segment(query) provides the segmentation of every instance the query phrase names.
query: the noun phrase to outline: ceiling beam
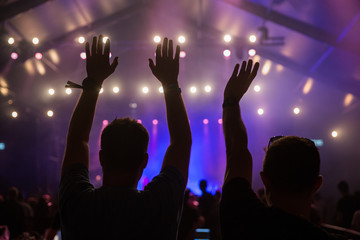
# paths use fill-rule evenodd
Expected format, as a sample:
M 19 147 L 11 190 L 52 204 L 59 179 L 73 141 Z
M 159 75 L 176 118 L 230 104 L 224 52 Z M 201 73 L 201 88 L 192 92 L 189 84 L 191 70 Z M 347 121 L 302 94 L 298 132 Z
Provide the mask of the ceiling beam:
M 50 0 L 30 0 L 32 1 L 27 0 L 25 1 L 16 1 L 7 5 L 7 6 L 1 8 L 0 11 L 0 22 L 2 22 L 12 18 L 21 13 L 29 10 L 45 3 L 49 1 Z

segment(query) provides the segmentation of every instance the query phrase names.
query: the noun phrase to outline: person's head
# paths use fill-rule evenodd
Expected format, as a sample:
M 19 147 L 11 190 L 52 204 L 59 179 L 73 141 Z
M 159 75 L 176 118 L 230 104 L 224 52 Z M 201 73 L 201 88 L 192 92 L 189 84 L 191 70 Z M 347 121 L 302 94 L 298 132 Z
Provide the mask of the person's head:
M 18 188 L 13 186 L 9 188 L 8 191 L 8 199 L 11 200 L 17 200 L 15 201 L 19 200 L 19 196 L 20 192 Z
M 266 188 L 266 194 L 269 195 L 280 194 L 284 195 L 305 196 L 312 196 L 322 184 L 322 178 L 319 174 L 320 168 L 320 158 L 318 150 L 314 143 L 308 139 L 295 136 L 287 136 L 278 139 L 271 144 L 267 150 L 263 165 L 263 169 L 261 173 L 261 177 Z
M 148 156 L 147 151 L 149 139 L 149 135 L 148 132 L 144 126 L 136 121 L 129 118 L 114 119 L 110 124 L 105 127 L 101 135 L 101 141 L 100 160 L 104 173 L 108 172 L 119 173 L 136 173 L 146 167 Z
M 345 181 L 340 181 L 337 186 L 338 188 L 338 189 L 342 195 L 345 195 L 349 193 L 349 186 L 347 182 Z
M 203 180 L 200 181 L 199 185 L 202 192 L 206 192 L 207 185 L 207 181 L 203 179 Z

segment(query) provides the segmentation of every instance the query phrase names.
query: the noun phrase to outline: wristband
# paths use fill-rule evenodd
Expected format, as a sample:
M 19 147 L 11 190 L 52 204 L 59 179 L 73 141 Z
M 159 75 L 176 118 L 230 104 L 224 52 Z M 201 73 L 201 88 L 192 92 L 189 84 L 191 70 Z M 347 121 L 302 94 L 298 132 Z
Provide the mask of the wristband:
M 164 93 L 174 92 L 179 93 L 181 93 L 181 88 L 177 85 L 179 84 L 170 84 L 169 86 L 163 87 L 164 91 Z
M 100 91 L 101 89 L 101 83 L 100 86 L 96 83 L 95 82 L 90 80 L 88 77 L 83 80 L 82 85 L 77 84 L 73 82 L 70 81 L 69 80 L 65 86 L 65 88 L 80 88 L 84 90 L 95 90 Z
M 225 99 L 222 105 L 223 108 L 228 107 L 239 106 L 239 102 L 240 101 L 236 100 L 236 98 L 233 97 Z

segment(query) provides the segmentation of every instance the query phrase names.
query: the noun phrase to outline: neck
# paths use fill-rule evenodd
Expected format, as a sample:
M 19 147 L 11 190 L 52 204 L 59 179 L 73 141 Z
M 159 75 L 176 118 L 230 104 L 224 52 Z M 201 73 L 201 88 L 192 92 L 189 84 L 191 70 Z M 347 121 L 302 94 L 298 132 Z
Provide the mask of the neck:
M 307 196 L 293 195 L 289 196 L 289 195 L 280 194 L 278 195 L 273 195 L 271 198 L 272 206 L 282 209 L 282 210 L 291 214 L 305 219 L 309 221 L 310 221 L 311 198 L 311 197 Z
M 134 172 L 129 173 L 109 172 L 110 171 L 105 172 L 104 170 L 103 175 L 103 186 L 124 187 L 132 188 L 136 189 L 137 187 L 138 182 L 140 178 L 138 173 L 132 173 Z

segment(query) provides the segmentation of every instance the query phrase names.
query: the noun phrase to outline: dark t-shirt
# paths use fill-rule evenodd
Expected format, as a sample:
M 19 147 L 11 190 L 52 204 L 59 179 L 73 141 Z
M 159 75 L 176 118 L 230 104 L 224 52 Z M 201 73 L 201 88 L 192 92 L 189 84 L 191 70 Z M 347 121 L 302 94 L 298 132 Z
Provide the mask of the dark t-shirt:
M 228 182 L 223 188 L 223 193 L 220 208 L 220 216 L 222 236 L 224 240 L 231 239 L 287 239 L 295 240 L 300 239 L 314 239 L 318 240 L 327 239 L 335 239 L 322 229 L 303 219 L 285 212 L 280 209 L 272 207 L 268 207 L 259 200 L 251 188 L 250 184 L 244 178 L 236 178 Z
M 172 167 L 167 167 L 147 185 L 143 191 L 139 191 L 135 189 L 119 187 L 103 187 L 96 189 L 89 181 L 89 175 L 88 170 L 83 164 L 75 164 L 67 169 L 63 174 L 61 180 L 59 194 L 59 199 L 60 215 L 62 227 L 62 235 L 64 240 L 73 239 L 176 239 L 178 223 L 180 218 L 185 187 L 185 182 L 183 177 L 177 169 Z

